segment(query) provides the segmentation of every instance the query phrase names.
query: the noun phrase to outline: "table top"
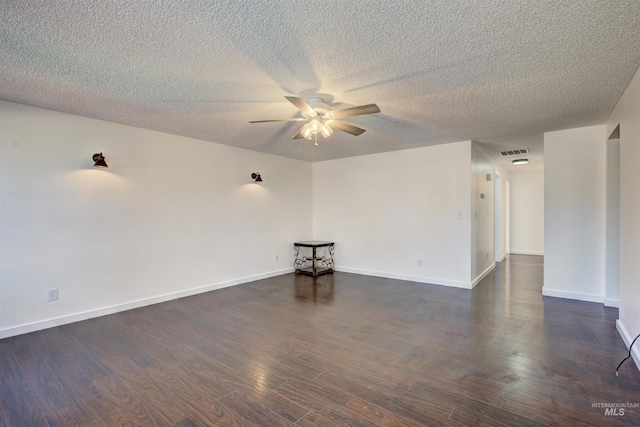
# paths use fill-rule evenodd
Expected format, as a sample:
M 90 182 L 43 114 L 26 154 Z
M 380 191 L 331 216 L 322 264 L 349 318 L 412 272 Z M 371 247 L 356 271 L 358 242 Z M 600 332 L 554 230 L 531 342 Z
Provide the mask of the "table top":
M 324 241 L 318 241 L 312 240 L 314 241 L 306 241 L 298 242 L 294 243 L 294 246 L 313 247 L 318 247 L 329 246 L 334 245 L 334 242 Z

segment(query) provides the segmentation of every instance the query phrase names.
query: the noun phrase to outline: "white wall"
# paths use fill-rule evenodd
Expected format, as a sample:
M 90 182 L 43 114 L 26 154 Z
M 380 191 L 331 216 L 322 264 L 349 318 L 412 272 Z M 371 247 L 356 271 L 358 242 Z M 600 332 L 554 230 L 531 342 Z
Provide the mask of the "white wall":
M 619 226 L 620 194 L 619 190 L 620 186 L 620 143 L 619 139 L 608 139 L 606 145 L 607 153 L 606 176 L 606 225 L 605 294 L 604 304 L 608 306 L 619 307 L 619 247 L 620 239 Z
M 544 169 L 530 169 L 520 172 L 511 172 L 509 176 L 510 188 L 510 254 L 544 255 L 544 217 L 545 213 L 544 208 L 545 191 L 544 186 Z
M 495 261 L 503 261 L 507 254 L 509 249 L 510 220 L 509 222 L 510 209 L 509 205 L 510 201 L 509 193 L 510 189 L 510 173 L 505 170 L 506 169 L 495 167 L 500 176 L 499 185 L 500 197 L 499 201 L 500 203 L 498 220 L 499 220 L 500 233 L 499 254 L 499 258 Z
M 545 261 L 543 295 L 553 296 L 598 302 L 604 302 L 606 198 L 606 146 L 605 125 L 588 127 L 545 133 L 544 138 L 545 165 L 544 174 L 544 229 L 545 241 L 544 245 Z
M 640 69 L 635 75 L 614 110 L 607 123 L 605 135 L 609 136 L 616 126 L 620 125 L 620 206 L 619 229 L 620 238 L 619 245 L 619 297 L 620 303 L 618 328 L 628 347 L 635 336 L 640 333 L 640 194 L 639 186 L 640 182 L 640 115 Z M 640 366 L 640 351 L 636 343 L 634 347 L 634 357 L 637 366 Z
M 46 327 L 282 273 L 292 271 L 292 241 L 311 238 L 311 164 L 211 143 L 0 101 L 0 338 Z M 103 151 L 110 169 L 102 170 L 92 168 L 91 155 Z M 59 288 L 59 301 L 47 302 L 48 288 Z M 259 184 L 251 182 L 250 173 L 260 171 L 265 182 Z
M 495 245 L 494 212 L 495 208 L 494 195 L 494 184 L 493 179 L 494 165 L 490 157 L 474 142 L 472 146 L 471 185 L 471 277 L 474 286 L 489 272 L 495 267 Z M 486 180 L 488 174 L 491 180 Z
M 334 240 L 336 244 L 336 262 L 338 270 L 462 287 L 471 287 L 470 207 L 471 141 L 313 163 L 313 238 L 320 240 Z M 420 258 L 423 266 L 417 265 Z

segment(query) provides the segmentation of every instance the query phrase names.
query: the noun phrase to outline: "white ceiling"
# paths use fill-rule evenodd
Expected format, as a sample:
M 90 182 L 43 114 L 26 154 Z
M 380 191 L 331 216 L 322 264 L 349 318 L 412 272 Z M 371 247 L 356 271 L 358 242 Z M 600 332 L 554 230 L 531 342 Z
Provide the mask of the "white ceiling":
M 0 99 L 171 133 L 303 160 L 317 161 L 470 139 L 488 143 L 484 148 L 492 155 L 495 147 L 540 141 L 542 132 L 604 123 L 640 64 L 640 1 L 527 0 L 499 1 L 300 0 L 139 1 L 111 0 L 68 0 L 46 1 L 5 0 L 0 3 Z M 248 124 L 250 120 L 293 117 L 300 113 L 283 96 L 320 96 L 336 108 L 375 103 L 382 109 L 379 114 L 344 119 L 368 131 L 357 137 L 337 131 L 317 146 L 306 140 L 292 141 L 301 123 Z

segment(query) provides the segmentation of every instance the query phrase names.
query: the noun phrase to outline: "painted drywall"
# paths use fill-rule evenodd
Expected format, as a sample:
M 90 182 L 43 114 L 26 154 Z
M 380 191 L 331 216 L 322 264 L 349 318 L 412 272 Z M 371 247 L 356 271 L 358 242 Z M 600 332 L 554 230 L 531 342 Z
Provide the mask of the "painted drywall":
M 471 140 L 456 143 L 313 163 L 313 238 L 320 240 L 332 240 L 336 242 L 336 265 L 338 270 L 438 284 L 471 288 L 470 236 L 471 194 Z
M 611 115 L 606 126 L 606 135 L 609 136 L 616 126 L 620 126 L 620 178 L 619 255 L 619 319 L 617 325 L 621 335 L 628 346 L 633 338 L 640 333 L 640 194 L 638 187 L 640 180 L 640 107 L 640 69 L 635 75 Z M 633 354 L 637 366 L 640 366 L 640 351 L 636 343 Z
M 42 328 L 291 271 L 293 262 L 292 241 L 311 238 L 311 164 L 272 155 L 0 101 L 0 337 Z M 102 170 L 93 169 L 91 157 L 95 152 L 103 152 L 110 167 Z M 49 288 L 59 289 L 59 300 L 47 302 Z M 264 182 L 258 185 L 250 179 L 251 172 L 261 172 Z
M 472 284 L 475 286 L 483 277 L 495 267 L 495 246 L 494 211 L 495 207 L 494 200 L 494 165 L 491 159 L 477 144 L 473 142 L 471 157 L 471 271 Z
M 544 170 L 542 168 L 533 170 L 529 169 L 521 172 L 510 172 L 510 253 L 516 254 L 539 255 L 544 255 Z
M 544 138 L 545 165 L 544 174 L 544 245 L 545 261 L 543 295 L 597 302 L 604 302 L 606 198 L 606 146 L 605 125 L 595 126 L 545 133 Z M 512 174 L 512 195 L 514 182 L 514 174 Z
M 499 224 L 500 230 L 499 257 L 495 260 L 499 262 L 503 261 L 508 253 L 509 247 L 510 219 L 509 221 L 510 210 L 509 206 L 510 200 L 509 196 L 510 186 L 510 173 L 503 168 L 496 166 L 494 175 L 499 175 L 499 179 L 498 181 L 500 194 L 499 203 L 499 210 L 497 219 Z
M 619 307 L 619 247 L 620 239 L 619 226 L 620 204 L 620 143 L 619 138 L 606 140 L 607 154 L 606 177 L 606 258 L 605 297 L 604 304 L 608 306 Z

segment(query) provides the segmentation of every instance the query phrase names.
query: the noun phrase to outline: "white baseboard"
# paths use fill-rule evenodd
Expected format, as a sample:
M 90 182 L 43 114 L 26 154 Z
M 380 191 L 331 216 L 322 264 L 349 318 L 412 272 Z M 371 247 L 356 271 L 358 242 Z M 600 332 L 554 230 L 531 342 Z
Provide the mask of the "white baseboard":
M 335 271 L 364 275 L 378 277 L 401 280 L 437 285 L 468 289 L 472 289 L 472 283 L 464 282 L 438 279 L 420 276 L 414 276 L 394 273 L 366 270 L 355 268 L 336 266 Z
M 612 299 L 604 297 L 604 305 L 608 307 L 612 307 L 619 308 L 619 299 Z
M 542 295 L 545 296 L 555 297 L 583 301 L 590 302 L 603 303 L 604 299 L 603 296 L 596 295 L 590 294 L 586 294 L 571 292 L 555 290 L 549 289 L 543 286 L 542 291 Z
M 473 288 L 487 275 L 495 268 L 495 263 L 492 263 L 488 268 L 479 275 L 476 279 L 472 281 L 471 286 Z
M 616 328 L 628 350 L 635 336 L 631 336 L 626 329 L 619 319 L 616 322 Z M 640 370 L 640 348 L 637 346 L 640 342 L 637 342 L 631 353 L 631 355 L 635 363 L 637 369 Z
M 240 278 L 167 294 L 143 299 L 121 304 L 59 317 L 3 329 L 0 329 L 0 339 L 28 333 L 98 317 L 164 302 L 211 291 L 233 286 L 245 283 L 268 278 L 290 273 L 294 271 L 294 267 Z
M 509 253 L 509 254 L 522 255 L 531 255 L 544 256 L 544 252 L 542 251 L 537 251 L 519 250 L 515 250 L 511 249 Z

